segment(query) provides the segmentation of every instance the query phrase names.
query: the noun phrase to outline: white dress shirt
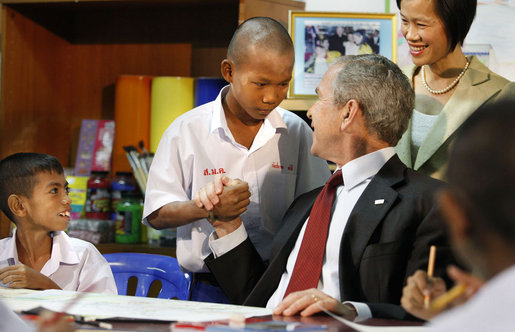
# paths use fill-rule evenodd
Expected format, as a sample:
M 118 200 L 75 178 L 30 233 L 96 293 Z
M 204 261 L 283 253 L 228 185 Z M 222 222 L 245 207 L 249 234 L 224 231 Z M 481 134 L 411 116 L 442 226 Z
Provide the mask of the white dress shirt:
M 428 331 L 446 331 L 453 332 L 457 331 L 478 332 L 489 331 L 502 332 L 515 331 L 515 265 L 500 273 L 489 281 L 471 298 L 466 303 L 445 312 L 435 317 L 429 324 Z
M 238 178 L 248 183 L 251 194 L 250 203 L 246 211 L 241 217 L 250 238 L 260 254 L 266 260 L 269 256 L 269 246 L 274 233 L 279 227 L 284 213 L 293 200 L 301 194 L 324 184 L 330 175 L 326 161 L 312 156 L 310 152 L 312 141 L 312 130 L 301 118 L 292 113 L 278 107 L 268 115 L 249 149 L 236 142 L 227 124 L 221 98 L 228 92 L 228 87 L 223 88 L 215 101 L 202 105 L 178 117 L 166 130 L 161 140 L 152 163 L 147 185 L 143 217 L 143 222 L 148 225 L 147 216 L 170 202 L 191 200 L 193 195 L 213 179 L 215 173 L 221 173 L 231 178 Z M 213 229 L 207 219 L 203 219 L 177 228 L 177 256 L 179 263 L 184 270 L 192 272 L 208 272 L 203 260 L 211 253 L 208 243 L 208 238 Z
M 339 279 L 340 244 L 347 221 L 357 201 L 371 180 L 384 165 L 395 153 L 394 148 L 388 147 L 350 161 L 341 168 L 344 184 L 338 187 L 333 205 L 321 277 L 318 287 L 321 291 L 341 301 Z M 294 247 L 289 256 L 286 267 L 276 290 L 267 303 L 267 308 L 275 308 L 282 300 L 290 279 L 301 244 L 304 233 L 307 225 L 308 217 L 300 232 Z M 234 232 L 219 239 L 215 238 L 214 233 L 210 239 L 210 245 L 215 257 L 219 257 L 238 245 L 246 239 L 244 227 L 240 227 Z M 370 309 L 363 303 L 350 302 L 358 309 L 358 316 L 363 319 L 371 317 Z
M 41 270 L 40 273 L 48 277 L 64 290 L 112 294 L 117 294 L 117 289 L 113 275 L 110 266 L 93 244 L 76 238 L 69 237 L 65 232 L 59 231 L 55 231 L 53 236 L 51 257 L 45 264 Z M 0 240 L 0 261 L 6 260 L 10 258 L 14 259 L 15 264 L 20 264 L 18 257 L 16 243 L 16 229 L 12 237 L 5 238 Z

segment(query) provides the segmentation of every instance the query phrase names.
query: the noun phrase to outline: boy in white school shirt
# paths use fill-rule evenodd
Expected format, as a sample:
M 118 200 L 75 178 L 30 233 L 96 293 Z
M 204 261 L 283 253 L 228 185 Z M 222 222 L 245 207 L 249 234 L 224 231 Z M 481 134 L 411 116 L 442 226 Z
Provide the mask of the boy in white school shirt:
M 283 214 L 293 200 L 301 194 L 324 184 L 330 175 L 326 161 L 311 155 L 312 130 L 300 117 L 277 106 L 286 96 L 292 75 L 294 60 L 293 44 L 287 31 L 276 21 L 270 18 L 259 17 L 246 20 L 236 31 L 228 47 L 227 58 L 221 62 L 221 73 L 229 85 L 223 88 L 216 100 L 196 108 L 177 118 L 164 133 L 151 166 L 146 192 L 143 222 L 157 229 L 177 227 L 177 258 L 183 270 L 195 273 L 191 299 L 210 302 L 227 302 L 225 296 L 210 273 L 203 261 L 211 252 L 208 245 L 208 236 L 214 230 L 208 219 L 210 207 L 196 206 L 192 196 L 218 175 L 241 179 L 247 183 L 227 189 L 219 196 L 222 202 L 214 207 L 213 218 L 219 220 L 230 220 L 244 211 L 242 219 L 252 241 L 264 259 L 269 257 L 271 240 L 279 226 Z
M 31 153 L 16 153 L 0 161 L 0 208 L 17 226 L 13 236 L 0 240 L 0 263 L 8 261 L 14 263 L 0 269 L 0 283 L 13 288 L 46 289 L 60 289 L 87 292 L 117 294 L 117 289 L 111 269 L 106 260 L 91 243 L 79 239 L 71 238 L 64 232 L 70 220 L 71 200 L 68 195 L 68 186 L 62 166 L 56 158 L 45 154 Z

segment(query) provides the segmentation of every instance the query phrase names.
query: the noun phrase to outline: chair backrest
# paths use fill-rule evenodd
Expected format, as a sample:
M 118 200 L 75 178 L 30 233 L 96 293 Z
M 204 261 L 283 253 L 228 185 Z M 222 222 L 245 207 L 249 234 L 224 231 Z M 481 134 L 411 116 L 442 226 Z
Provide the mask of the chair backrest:
M 157 297 L 169 299 L 176 298 L 182 300 L 188 300 L 191 280 L 190 275 L 181 271 L 176 259 L 172 257 L 163 255 L 139 253 L 111 253 L 103 255 L 109 263 L 113 273 L 119 294 L 122 295 L 127 295 L 129 280 L 132 277 L 137 277 L 137 283 L 135 296 L 139 296 L 146 297 L 152 284 L 157 281 L 161 282 L 162 286 Z

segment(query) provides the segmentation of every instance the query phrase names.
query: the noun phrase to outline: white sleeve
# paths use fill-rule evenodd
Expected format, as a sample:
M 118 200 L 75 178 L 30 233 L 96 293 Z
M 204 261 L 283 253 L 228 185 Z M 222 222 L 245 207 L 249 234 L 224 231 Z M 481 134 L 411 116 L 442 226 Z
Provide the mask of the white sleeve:
M 356 310 L 357 311 L 357 315 L 354 321 L 357 322 L 372 318 L 372 313 L 370 309 L 367 304 L 361 302 L 345 301 L 344 304 L 349 304 L 353 306 Z
M 145 195 L 145 199 L 143 215 L 143 223 L 149 226 L 146 220 L 148 215 L 165 205 L 172 202 L 179 201 L 187 201 L 191 199 L 191 193 L 188 191 L 191 186 L 191 165 L 193 161 L 193 156 L 181 150 L 182 143 L 179 131 L 180 124 L 173 122 L 164 133 L 154 157 L 151 166 L 149 173 Z
M 78 287 L 76 291 L 83 292 L 88 292 L 110 294 L 118 294 L 116 285 L 112 271 L 107 261 L 93 244 L 89 244 L 87 248 L 86 255 L 80 274 Z
M 217 237 L 215 232 L 212 232 L 209 237 L 209 246 L 214 255 L 215 259 L 216 258 L 223 255 L 229 251 L 233 249 L 246 240 L 248 236 L 243 223 L 236 230 L 229 234 L 221 238 Z

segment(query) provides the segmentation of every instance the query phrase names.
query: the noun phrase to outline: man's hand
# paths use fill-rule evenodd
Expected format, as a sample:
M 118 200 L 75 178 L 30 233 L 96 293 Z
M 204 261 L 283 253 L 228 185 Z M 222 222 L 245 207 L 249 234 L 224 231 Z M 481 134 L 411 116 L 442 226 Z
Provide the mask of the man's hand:
M 196 205 L 201 208 L 204 207 L 207 211 L 213 211 L 215 219 L 219 221 L 229 221 L 233 220 L 246 211 L 247 206 L 250 204 L 250 192 L 247 183 L 237 179 L 233 179 L 223 176 L 216 175 L 213 181 L 204 186 L 199 192 L 194 195 L 194 200 Z
M 304 317 L 313 315 L 324 310 L 321 308 L 335 313 L 349 320 L 354 320 L 357 315 L 356 311 L 352 305 L 344 304 L 324 293 L 314 288 L 312 289 L 295 292 L 290 294 L 274 309 L 273 314 L 276 315 L 293 316 L 300 312 L 300 315 Z
M 215 231 L 218 238 L 220 238 L 231 233 L 241 226 L 242 222 L 240 218 L 241 217 L 234 218 L 236 219 L 225 221 L 221 221 L 215 220 L 212 224 L 213 227 Z
M 23 264 L 18 264 L 20 265 L 15 265 L 6 267 L 0 270 L 0 281 L 5 284 L 7 284 L 11 288 L 46 289 L 61 289 L 58 285 L 54 283 L 51 279 L 35 270 Z

